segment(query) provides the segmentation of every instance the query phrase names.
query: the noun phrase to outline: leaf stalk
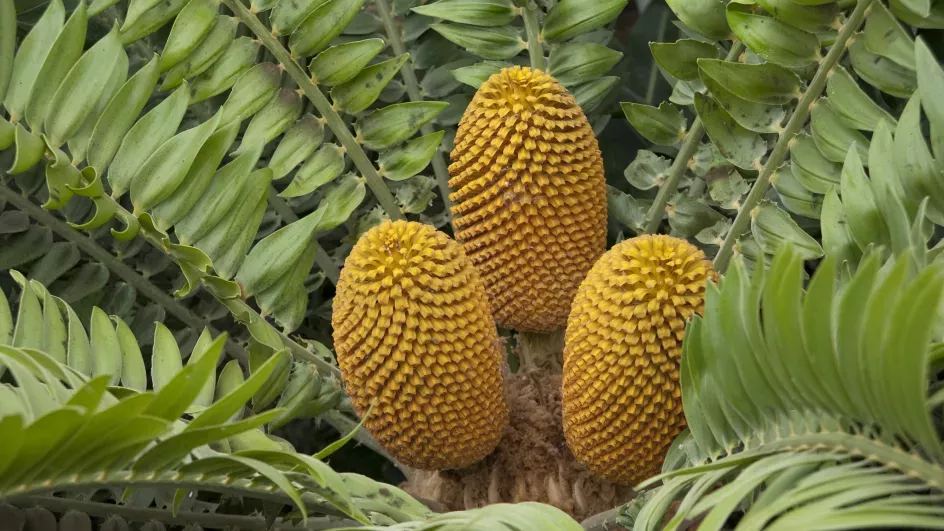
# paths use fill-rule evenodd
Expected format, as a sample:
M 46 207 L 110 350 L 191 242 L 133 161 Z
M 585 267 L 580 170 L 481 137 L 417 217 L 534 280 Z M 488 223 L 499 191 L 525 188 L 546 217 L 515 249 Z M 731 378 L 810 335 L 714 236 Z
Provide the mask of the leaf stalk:
M 546 62 L 543 49 L 543 46 L 537 14 L 538 7 L 533 0 L 527 0 L 526 4 L 519 9 L 522 16 L 527 37 L 527 47 L 532 68 L 546 72 Z
M 661 223 L 669 197 L 674 194 L 682 177 L 697 149 L 705 133 L 700 119 L 696 117 L 690 128 L 680 149 L 670 168 L 666 179 L 660 188 L 646 216 L 643 234 L 650 234 L 655 232 Z M 743 52 L 745 47 L 740 41 L 735 41 L 724 60 L 729 62 L 734 60 Z
M 820 97 L 831 71 L 845 52 L 849 40 L 861 24 L 868 9 L 875 0 L 859 0 L 855 8 L 843 25 L 834 43 L 818 68 L 812 81 L 799 101 L 795 110 L 762 169 L 737 215 L 713 262 L 714 270 L 722 274 L 727 267 L 733 254 L 733 248 L 737 238 L 747 231 L 753 209 L 758 205 L 765 195 L 770 185 L 770 178 L 784 161 L 789 150 L 790 144 L 805 122 L 815 101 Z
M 407 52 L 401 36 L 401 31 L 395 20 L 388 0 L 374 0 L 381 18 L 388 41 L 396 56 L 400 56 Z M 448 183 L 450 177 L 447 165 L 442 153 L 437 149 L 431 161 L 439 190 L 447 213 L 451 212 L 453 204 L 449 198 L 450 189 Z M 400 71 L 410 102 L 420 102 L 424 100 L 421 88 L 413 68 L 412 57 L 401 67 Z M 425 123 L 420 130 L 424 136 L 436 132 L 430 123 Z M 449 219 L 451 224 L 452 218 L 450 214 Z
M 238 0 L 221 0 L 274 56 L 326 121 L 364 178 L 383 209 L 392 220 L 406 219 L 394 197 L 363 149 L 361 145 L 353 135 L 341 117 L 318 87 L 313 84 L 311 79 L 298 64 L 295 59 L 247 7 Z
M 119 278 L 131 285 L 141 294 L 161 306 L 170 314 L 185 324 L 198 330 L 207 327 L 216 334 L 218 333 L 208 320 L 197 315 L 159 288 L 86 235 L 73 228 L 53 215 L 4 185 L 0 184 L 0 199 L 4 199 L 38 222 L 48 227 L 65 240 L 73 243 L 83 252 L 104 265 Z M 226 351 L 241 363 L 248 364 L 248 355 L 242 347 L 231 340 L 227 340 Z

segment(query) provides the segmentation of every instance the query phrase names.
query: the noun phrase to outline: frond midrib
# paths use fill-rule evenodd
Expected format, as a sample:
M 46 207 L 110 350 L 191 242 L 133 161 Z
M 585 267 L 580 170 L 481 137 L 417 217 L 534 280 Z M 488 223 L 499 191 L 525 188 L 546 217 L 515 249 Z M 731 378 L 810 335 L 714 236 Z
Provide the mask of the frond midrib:
M 639 485 L 639 489 L 653 484 L 657 481 L 731 467 L 741 466 L 777 452 L 828 452 L 849 458 L 862 459 L 890 468 L 924 483 L 931 489 L 944 492 L 944 466 L 940 463 L 927 459 L 916 451 L 909 451 L 901 447 L 861 433 L 852 433 L 841 430 L 832 431 L 821 430 L 792 433 L 787 435 L 776 433 L 774 439 L 765 441 L 707 463 L 673 471 L 652 478 Z
M 273 501 L 288 505 L 294 505 L 289 496 L 280 491 L 277 486 L 264 480 L 236 479 L 225 475 L 187 474 L 177 471 L 164 472 L 152 471 L 144 471 L 138 472 L 124 470 L 120 471 L 103 471 L 85 474 L 64 475 L 35 482 L 28 482 L 14 486 L 0 493 L 0 499 L 4 499 L 15 504 L 19 500 L 25 500 L 35 496 L 48 495 L 67 490 L 150 488 L 173 490 L 181 489 L 210 492 L 266 501 Z M 345 514 L 311 492 L 301 493 L 307 508 L 315 512 L 336 517 L 347 518 Z

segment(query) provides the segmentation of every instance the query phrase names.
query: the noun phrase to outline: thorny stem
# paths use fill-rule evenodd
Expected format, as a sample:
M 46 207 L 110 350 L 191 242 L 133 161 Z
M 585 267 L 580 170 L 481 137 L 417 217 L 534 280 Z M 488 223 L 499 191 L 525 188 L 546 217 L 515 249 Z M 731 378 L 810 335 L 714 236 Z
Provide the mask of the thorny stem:
M 754 209 L 764 197 L 768 189 L 771 175 L 784 161 L 789 150 L 790 144 L 805 122 L 811 110 L 812 106 L 821 94 L 832 70 L 846 50 L 848 41 L 862 22 L 868 9 L 875 0 L 859 0 L 855 8 L 841 29 L 833 45 L 820 65 L 813 79 L 802 97 L 755 182 L 743 205 L 740 209 L 713 262 L 714 269 L 720 273 L 725 272 L 733 253 L 733 247 L 738 237 L 746 231 Z
M 318 266 L 332 283 L 336 285 L 339 279 L 340 270 L 331 257 L 318 242 L 316 238 L 312 238 L 311 244 L 316 245 L 315 256 L 315 261 Z M 274 209 L 286 225 L 298 221 L 299 218 L 289 206 L 286 201 L 279 197 L 276 190 L 270 184 L 268 202 Z
M 378 201 L 389 217 L 395 221 L 405 218 L 393 196 L 371 161 L 340 116 L 318 87 L 314 85 L 312 81 L 289 52 L 253 14 L 238 0 L 221 0 L 225 5 L 247 26 L 280 63 L 325 120 L 365 179 Z
M 0 184 L 0 198 L 9 202 L 35 220 L 48 227 L 64 239 L 75 244 L 80 250 L 103 264 L 118 277 L 132 286 L 144 296 L 162 306 L 172 315 L 188 326 L 199 329 L 207 327 L 217 334 L 208 320 L 197 315 L 163 291 L 90 238 L 6 186 Z M 242 363 L 248 364 L 248 355 L 244 349 L 232 340 L 227 340 L 226 351 Z
M 692 157 L 695 153 L 704 135 L 704 130 L 700 120 L 696 117 L 688 132 L 679 152 L 669 170 L 667 178 L 660 188 L 647 214 L 643 234 L 650 234 L 655 232 L 661 223 L 669 197 L 674 194 L 683 175 Z M 737 40 L 732 46 L 724 61 L 733 61 L 744 51 L 744 44 Z
M 526 0 L 526 4 L 518 8 L 523 20 L 527 37 L 527 47 L 532 68 L 537 70 L 546 71 L 546 63 L 544 55 L 543 46 L 537 15 L 538 6 L 532 0 Z
M 398 56 L 407 52 L 402 40 L 400 27 L 396 23 L 391 9 L 388 0 L 375 0 L 375 4 L 381 17 L 387 38 L 394 52 Z M 448 167 L 442 153 L 437 149 L 431 161 L 436 179 L 447 213 L 452 209 L 452 203 L 448 196 L 450 192 L 448 183 L 449 179 Z M 410 101 L 417 102 L 424 101 L 422 91 L 413 68 L 412 60 L 408 60 L 401 68 L 400 72 Z M 428 123 L 422 126 L 420 130 L 424 136 L 435 132 L 433 126 Z

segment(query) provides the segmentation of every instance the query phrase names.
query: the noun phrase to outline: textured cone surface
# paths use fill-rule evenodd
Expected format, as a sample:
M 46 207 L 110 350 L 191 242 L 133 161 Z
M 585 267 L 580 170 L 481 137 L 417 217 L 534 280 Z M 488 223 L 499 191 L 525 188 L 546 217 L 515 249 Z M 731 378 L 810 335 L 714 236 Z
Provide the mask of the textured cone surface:
M 424 224 L 403 221 L 385 222 L 365 233 L 355 245 L 342 270 L 334 303 L 332 320 L 337 357 L 346 388 L 355 409 L 363 417 L 374 400 L 376 404 L 364 426 L 399 461 L 412 467 L 429 470 L 459 468 L 470 465 L 488 455 L 498 443 L 508 419 L 503 390 L 500 352 L 496 329 L 479 276 L 457 243 L 444 234 Z
M 577 458 L 600 477 L 623 483 L 634 483 L 658 473 L 670 444 L 685 426 L 679 381 L 681 346 L 687 319 L 703 310 L 706 279 L 712 274 L 711 265 L 702 252 L 684 240 L 662 235 L 645 235 L 619 243 L 601 257 L 582 284 L 575 299 L 565 335 L 563 394 L 563 416 L 566 439 Z
M 457 239 L 482 276 L 496 321 L 503 326 L 519 330 L 545 332 L 564 328 L 577 287 L 605 248 L 606 228 L 606 191 L 602 159 L 592 128 L 575 100 L 555 79 L 540 71 L 513 66 L 491 76 L 478 90 L 459 124 L 450 168 L 454 223 Z

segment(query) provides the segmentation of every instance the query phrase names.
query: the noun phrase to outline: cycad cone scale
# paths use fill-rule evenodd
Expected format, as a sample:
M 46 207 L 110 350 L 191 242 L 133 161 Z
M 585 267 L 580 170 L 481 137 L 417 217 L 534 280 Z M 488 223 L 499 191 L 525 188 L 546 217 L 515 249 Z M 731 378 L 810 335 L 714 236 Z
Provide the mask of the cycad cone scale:
M 455 236 L 481 274 L 495 318 L 499 325 L 521 331 L 546 332 L 564 328 L 578 286 L 605 248 L 606 228 L 606 192 L 602 158 L 592 129 L 573 97 L 555 80 L 543 72 L 515 66 L 501 70 L 482 84 L 460 120 L 450 167 Z
M 354 246 L 341 273 L 334 302 L 332 320 L 334 341 L 341 373 L 351 402 L 358 414 L 365 415 L 372 403 L 376 403 L 364 426 L 399 461 L 414 468 L 430 470 L 462 468 L 481 460 L 497 446 L 508 420 L 501 371 L 502 360 L 495 325 L 490 314 L 487 299 L 477 273 L 457 243 L 444 234 L 424 224 L 404 221 L 386 221 L 366 232 Z
M 573 305 L 565 336 L 563 380 L 563 420 L 566 439 L 575 456 L 597 475 L 612 481 L 632 484 L 658 473 L 671 443 L 685 426 L 679 381 L 681 347 L 687 318 L 703 311 L 706 280 L 713 274 L 711 265 L 702 252 L 684 240 L 662 235 L 645 235 L 618 243 L 600 258 L 581 285 Z

